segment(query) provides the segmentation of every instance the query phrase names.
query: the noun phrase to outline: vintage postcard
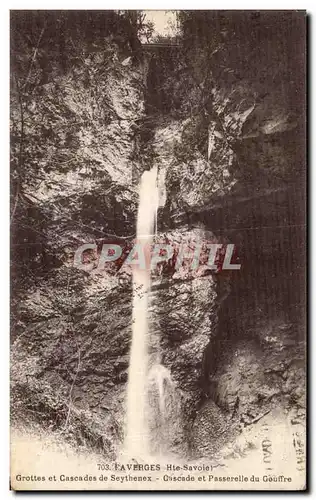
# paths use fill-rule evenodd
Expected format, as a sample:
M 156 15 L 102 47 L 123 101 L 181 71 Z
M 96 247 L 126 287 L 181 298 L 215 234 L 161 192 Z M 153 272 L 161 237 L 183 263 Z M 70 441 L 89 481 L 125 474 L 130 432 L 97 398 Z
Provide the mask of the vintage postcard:
M 246 490 L 297 491 L 306 489 L 306 111 L 306 11 L 198 10 L 185 11 L 97 10 L 12 10 L 10 14 L 11 112 L 11 488 L 15 490 L 140 490 L 153 491 Z

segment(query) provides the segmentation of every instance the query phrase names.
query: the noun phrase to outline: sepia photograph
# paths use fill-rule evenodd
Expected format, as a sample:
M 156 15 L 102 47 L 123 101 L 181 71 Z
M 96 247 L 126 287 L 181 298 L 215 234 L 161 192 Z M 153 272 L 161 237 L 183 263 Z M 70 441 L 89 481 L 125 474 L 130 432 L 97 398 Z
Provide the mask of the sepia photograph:
M 307 183 L 306 112 L 307 11 L 303 10 L 10 10 L 10 489 L 17 491 L 306 491 L 306 388 L 307 382 L 306 187 Z

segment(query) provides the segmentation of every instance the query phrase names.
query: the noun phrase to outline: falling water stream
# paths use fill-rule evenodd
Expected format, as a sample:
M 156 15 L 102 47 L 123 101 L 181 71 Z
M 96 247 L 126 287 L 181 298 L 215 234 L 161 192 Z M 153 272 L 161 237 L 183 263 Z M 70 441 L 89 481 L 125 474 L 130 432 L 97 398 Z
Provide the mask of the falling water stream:
M 147 259 L 145 269 L 140 266 L 133 265 L 133 308 L 132 341 L 130 355 L 127 392 L 127 409 L 125 451 L 129 457 L 146 457 L 149 453 L 149 437 L 148 420 L 146 416 L 147 395 L 148 359 L 148 347 L 149 325 L 148 317 L 149 297 L 151 286 L 151 272 L 148 260 L 150 248 L 155 230 L 159 200 L 157 173 L 157 167 L 153 167 L 150 171 L 145 171 L 141 178 L 139 196 L 139 203 L 137 219 L 137 239 L 136 244 L 141 245 Z

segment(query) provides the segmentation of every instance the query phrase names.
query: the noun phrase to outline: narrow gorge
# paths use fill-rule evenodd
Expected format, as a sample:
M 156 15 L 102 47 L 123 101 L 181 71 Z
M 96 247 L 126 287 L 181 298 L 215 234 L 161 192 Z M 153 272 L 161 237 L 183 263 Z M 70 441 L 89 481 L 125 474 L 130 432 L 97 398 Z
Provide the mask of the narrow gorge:
M 12 199 L 12 291 L 11 378 L 12 420 L 14 428 L 53 437 L 77 450 L 90 450 L 110 461 L 118 460 L 125 451 L 131 459 L 139 455 L 166 456 L 195 463 L 204 458 L 222 463 L 249 458 L 254 449 L 261 453 L 262 441 L 284 433 L 294 434 L 305 420 L 305 251 L 305 90 L 303 86 L 305 40 L 301 37 L 305 18 L 297 12 L 249 11 L 181 11 L 178 34 L 155 43 L 143 43 L 133 17 L 118 11 L 74 11 L 24 11 L 24 16 L 12 13 L 11 171 Z M 136 242 L 179 246 L 184 242 L 193 250 L 196 242 L 235 246 L 234 260 L 241 270 L 211 270 L 205 266 L 176 268 L 171 257 L 154 271 L 136 271 L 125 261 Z M 104 242 L 122 246 L 122 258 L 102 267 L 99 259 Z M 75 250 L 88 242 L 96 248 L 85 253 L 86 271 L 73 266 Z M 293 461 L 299 464 L 300 454 L 293 452 Z

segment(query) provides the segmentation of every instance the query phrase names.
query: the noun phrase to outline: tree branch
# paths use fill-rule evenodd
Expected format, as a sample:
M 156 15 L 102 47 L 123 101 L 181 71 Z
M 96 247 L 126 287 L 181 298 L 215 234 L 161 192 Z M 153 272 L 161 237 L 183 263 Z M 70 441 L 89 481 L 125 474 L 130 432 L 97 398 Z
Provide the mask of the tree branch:
M 69 394 L 68 412 L 67 415 L 66 420 L 64 425 L 64 429 L 66 429 L 68 425 L 69 420 L 72 406 L 72 394 L 75 383 L 79 372 L 81 359 L 80 358 L 80 347 L 78 350 L 78 363 L 76 372 L 72 382 L 71 388 Z
M 25 81 L 23 86 L 23 90 L 24 90 L 26 86 L 31 75 L 32 68 L 36 58 L 39 46 L 41 40 L 45 30 L 45 26 L 44 26 L 41 31 L 37 44 L 34 51 L 32 59 L 30 65 L 29 69 L 28 74 Z
M 21 173 L 22 169 L 23 157 L 23 150 L 24 128 L 24 118 L 23 105 L 22 96 L 17 78 L 16 79 L 16 84 L 18 92 L 18 97 L 20 110 L 21 122 L 20 131 L 19 152 L 19 156 L 17 174 L 18 175 L 17 180 L 17 185 L 14 205 L 10 219 L 10 225 L 14 218 L 17 207 L 20 194 Z

